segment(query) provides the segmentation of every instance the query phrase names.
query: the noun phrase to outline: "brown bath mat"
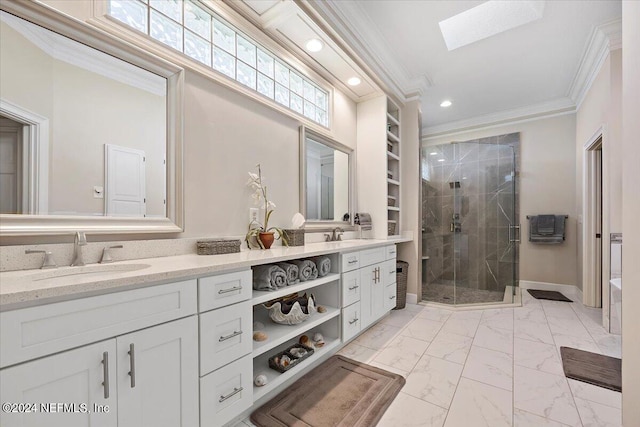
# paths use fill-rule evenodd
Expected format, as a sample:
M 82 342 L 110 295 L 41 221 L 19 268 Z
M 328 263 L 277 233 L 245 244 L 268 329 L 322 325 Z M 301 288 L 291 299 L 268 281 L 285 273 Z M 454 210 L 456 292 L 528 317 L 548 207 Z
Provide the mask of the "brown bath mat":
M 301 378 L 257 410 L 251 416 L 251 421 L 258 427 L 308 426 L 317 427 L 350 426 L 367 427 L 376 425 L 405 383 L 405 379 L 399 375 L 340 356 L 333 356 L 325 362 Z
M 566 377 L 581 381 L 616 391 L 621 392 L 622 388 L 621 383 L 621 359 L 576 349 L 567 347 L 560 348 L 564 372 Z
M 573 302 L 573 301 L 569 299 L 561 293 L 556 291 L 538 290 L 531 289 L 527 289 L 530 295 L 537 299 L 541 299 L 552 300 L 558 301 Z

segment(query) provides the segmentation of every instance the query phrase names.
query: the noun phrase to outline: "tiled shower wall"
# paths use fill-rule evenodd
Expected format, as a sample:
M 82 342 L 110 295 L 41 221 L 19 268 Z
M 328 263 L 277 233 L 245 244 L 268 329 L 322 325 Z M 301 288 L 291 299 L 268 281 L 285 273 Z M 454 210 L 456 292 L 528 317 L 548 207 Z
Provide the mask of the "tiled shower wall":
M 520 134 L 515 133 L 452 144 L 422 147 L 422 193 L 423 255 L 429 256 L 423 276 L 423 287 L 437 283 L 452 284 L 455 278 L 455 285 L 478 289 L 503 291 L 507 285 L 512 285 L 514 270 L 517 278 L 517 247 L 509 241 L 509 223 L 517 223 L 519 209 L 518 196 L 519 186 L 516 172 L 516 193 L 512 192 L 511 172 L 513 161 L 513 152 L 508 146 L 514 147 L 516 156 L 516 171 L 519 170 Z M 460 215 L 461 231 L 456 233 L 450 230 L 454 212 Z M 515 250 L 516 263 L 512 262 Z M 514 212 L 513 196 L 516 200 Z M 454 188 L 457 181 L 460 188 Z

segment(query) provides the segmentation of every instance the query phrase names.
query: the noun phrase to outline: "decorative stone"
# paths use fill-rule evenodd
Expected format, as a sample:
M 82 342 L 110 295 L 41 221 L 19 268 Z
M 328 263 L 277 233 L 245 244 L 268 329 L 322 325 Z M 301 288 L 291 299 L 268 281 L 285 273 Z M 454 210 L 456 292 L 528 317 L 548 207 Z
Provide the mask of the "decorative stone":
M 254 380 L 254 384 L 259 387 L 261 387 L 267 384 L 268 383 L 268 379 L 266 375 L 262 374 L 258 375 L 257 375 Z
M 268 335 L 264 332 L 258 331 L 253 333 L 253 340 L 256 341 L 264 341 L 268 339 Z
M 328 310 L 323 306 L 318 306 L 317 309 L 318 313 L 324 313 Z

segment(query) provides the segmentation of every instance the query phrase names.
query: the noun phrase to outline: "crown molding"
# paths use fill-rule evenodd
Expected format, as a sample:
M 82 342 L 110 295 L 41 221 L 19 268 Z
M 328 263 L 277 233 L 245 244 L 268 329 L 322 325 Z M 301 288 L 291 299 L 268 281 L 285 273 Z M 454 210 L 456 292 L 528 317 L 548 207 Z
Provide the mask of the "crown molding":
M 478 116 L 471 118 L 434 126 L 426 127 L 422 129 L 423 140 L 475 130 L 518 122 L 522 122 L 566 114 L 575 113 L 576 109 L 575 105 L 571 99 L 566 97 L 562 97 L 557 99 L 523 107 L 516 108 Z
M 578 69 L 567 94 L 579 109 L 581 104 L 601 69 L 609 53 L 622 47 L 622 23 L 621 18 L 616 18 L 594 28 L 581 59 Z
M 418 99 L 432 84 L 428 76 L 424 75 L 416 77 L 411 77 L 405 68 L 393 58 L 392 51 L 386 40 L 377 29 L 376 25 L 372 22 L 368 15 L 357 2 L 345 2 L 312 0 L 307 3 L 319 13 L 349 46 L 359 58 L 363 60 L 378 77 L 385 88 L 403 102 Z

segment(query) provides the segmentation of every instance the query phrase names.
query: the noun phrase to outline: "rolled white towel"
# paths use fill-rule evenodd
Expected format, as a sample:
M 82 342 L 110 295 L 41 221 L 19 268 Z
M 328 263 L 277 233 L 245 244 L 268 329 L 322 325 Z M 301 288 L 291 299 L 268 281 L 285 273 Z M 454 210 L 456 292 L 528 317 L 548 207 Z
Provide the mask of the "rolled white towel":
M 282 287 L 287 286 L 287 276 L 284 270 L 280 267 L 276 265 L 262 265 L 253 267 L 253 287 L 255 290 L 270 291 L 274 291 Z

